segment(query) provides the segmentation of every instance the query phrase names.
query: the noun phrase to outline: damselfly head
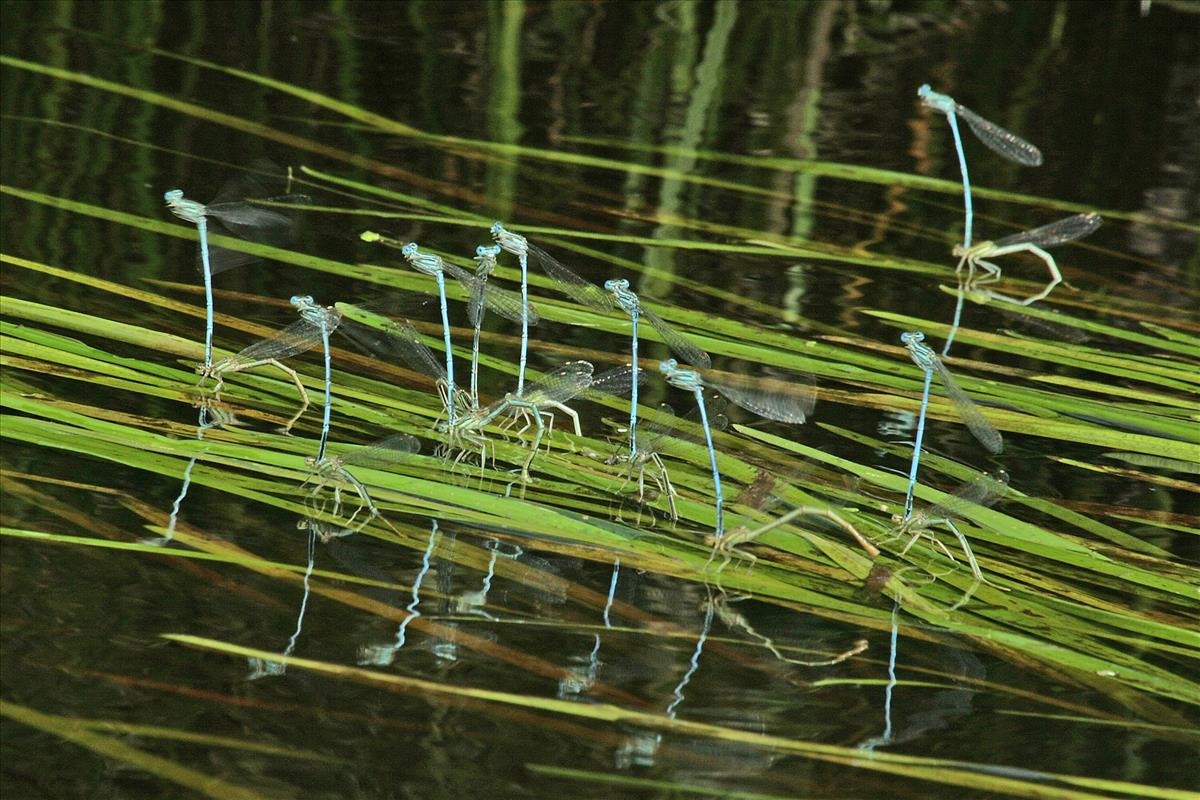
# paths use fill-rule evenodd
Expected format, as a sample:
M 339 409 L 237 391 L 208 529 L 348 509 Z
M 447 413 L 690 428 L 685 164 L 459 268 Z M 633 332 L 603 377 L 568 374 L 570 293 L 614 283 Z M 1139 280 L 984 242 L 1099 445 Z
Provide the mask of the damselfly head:
M 481 245 L 476 248 L 476 259 L 493 259 L 497 257 L 501 251 L 500 245 Z
M 609 279 L 604 284 L 604 288 L 609 291 L 622 290 L 628 290 L 630 285 L 628 280 L 624 279 Z
M 923 342 L 925 337 L 923 333 L 919 331 L 913 331 L 902 333 L 900 337 L 902 343 L 908 346 L 918 343 Z
M 419 250 L 418 245 L 414 242 L 410 242 L 404 246 L 401 250 L 402 255 L 407 259 L 411 259 L 417 255 Z
M 182 200 L 184 195 L 183 191 L 179 189 L 173 189 L 164 193 L 164 200 L 168 205 Z

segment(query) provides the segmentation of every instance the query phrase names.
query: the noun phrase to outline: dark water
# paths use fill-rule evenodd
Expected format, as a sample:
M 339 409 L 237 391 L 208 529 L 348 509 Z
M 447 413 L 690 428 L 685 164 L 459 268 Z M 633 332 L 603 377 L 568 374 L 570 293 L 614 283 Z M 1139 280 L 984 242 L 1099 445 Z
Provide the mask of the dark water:
M 1200 17 L 1180 4 L 1087 4 L 287 3 L 133 4 L 3 3 L 3 55 L 151 90 L 402 169 L 385 180 L 333 157 L 15 66 L 2 67 L 0 161 L 5 185 L 160 219 L 162 191 L 180 185 L 199 200 L 214 197 L 233 172 L 259 158 L 346 175 L 498 219 L 660 239 L 724 239 L 673 220 L 697 220 L 940 263 L 962 223 L 958 196 L 698 159 L 690 151 L 814 159 L 958 180 L 945 120 L 919 110 L 915 88 L 925 81 L 1038 144 L 1047 160 L 1039 170 L 1020 169 L 968 141 L 973 179 L 980 186 L 1195 224 L 1200 186 Z M 870 651 L 836 666 L 801 669 L 771 659 L 750 633 L 717 617 L 704 634 L 708 589 L 654 571 L 622 570 L 610 618 L 604 616 L 613 565 L 509 533 L 405 518 L 410 549 L 357 535 L 317 548 L 317 566 L 384 583 L 375 587 L 327 582 L 391 611 L 379 614 L 321 594 L 309 598 L 294 655 L 461 686 L 627 708 L 780 737 L 995 765 L 995 769 L 1045 771 L 1196 789 L 1194 704 L 1113 699 L 935 629 L 906 628 L 896 655 L 901 678 L 937 684 L 885 692 L 890 631 L 750 600 L 732 607 L 772 642 L 835 653 L 866 637 Z M 3 545 L 3 699 L 47 714 L 160 726 L 292 749 L 292 756 L 99 729 L 123 743 L 266 797 L 666 796 L 666 790 L 553 776 L 538 766 L 781 796 L 915 797 L 967 789 L 801 758 L 778 750 L 434 694 L 394 692 L 297 670 L 256 677 L 254 663 L 168 644 L 159 635 L 175 631 L 282 652 L 294 632 L 303 584 L 225 564 L 8 539 Z M 653 268 L 640 275 L 643 296 L 801 335 L 844 332 L 894 344 L 896 329 L 860 312 L 864 307 L 941 320 L 935 277 L 833 262 L 601 243 L 613 255 Z M 4 526 L 138 542 L 172 505 L 181 479 L 4 437 Z M 150 280 L 193 282 L 191 243 L 4 195 L 1 227 L 5 253 L 155 292 Z M 1089 240 L 1091 273 L 1067 271 L 1068 280 L 1162 305 L 1164 320 L 1195 322 L 1200 273 L 1194 232 L 1115 219 Z M 192 790 L 5 717 L 3 772 L 5 797 L 188 797 Z M 1005 463 L 1024 493 L 1078 503 L 1196 515 L 1195 493 L 1069 469 L 1046 457 L 1095 458 L 1095 448 L 1012 435 Z M 441 146 L 365 129 L 297 98 L 150 51 L 154 48 L 264 75 L 348 102 L 427 133 L 554 149 L 670 169 L 667 177 Z M 306 538 L 278 508 L 197 484 L 183 503 L 182 523 L 268 560 L 304 564 Z M 3 293 L 195 339 L 194 319 L 5 264 Z M 296 249 L 350 262 L 380 258 L 356 236 L 368 224 L 453 252 L 470 253 L 486 231 L 417 221 L 384 222 L 329 215 L 305 230 Z M 6 361 L 15 388 L 188 426 L 196 412 L 184 404 L 61 376 L 27 373 Z M 360 296 L 368 285 L 275 263 L 222 274 L 219 288 L 270 298 L 310 292 L 325 301 Z M 912 417 L 833 401 L 820 419 L 872 438 L 911 438 Z M 992 237 L 1062 217 L 1065 212 L 977 197 L 979 235 Z M 804 444 L 887 469 L 904 470 L 905 461 L 808 425 Z M 1121 524 L 1185 561 L 1197 557 L 1195 536 L 1142 522 Z M 626 340 L 579 327 L 555 326 L 556 344 L 619 355 Z M 289 311 L 234 297 L 219 310 L 274 326 L 290 321 Z M 943 424 L 926 443 L 934 452 L 979 460 L 961 428 Z M 998 308 L 969 307 L 969 324 L 984 331 L 1027 324 Z M 1090 708 L 1112 725 L 1020 716 L 1023 711 L 1079 713 Z M 745 183 L 771 192 L 758 195 L 680 180 L 677 175 Z M 644 402 L 686 401 L 655 384 Z M 609 277 L 596 260 L 574 263 L 596 281 Z M 417 581 L 422 617 L 404 626 Z M 218 344 L 241 347 L 244 335 L 218 329 Z M 532 357 L 540 367 L 562 357 L 536 345 Z M 485 391 L 504 392 L 499 373 L 486 372 Z M 1015 356 L 1007 367 L 1050 368 Z M 886 617 L 891 600 L 865 599 Z M 553 666 L 547 675 L 512 653 Z M 366 425 L 341 430 L 366 439 Z

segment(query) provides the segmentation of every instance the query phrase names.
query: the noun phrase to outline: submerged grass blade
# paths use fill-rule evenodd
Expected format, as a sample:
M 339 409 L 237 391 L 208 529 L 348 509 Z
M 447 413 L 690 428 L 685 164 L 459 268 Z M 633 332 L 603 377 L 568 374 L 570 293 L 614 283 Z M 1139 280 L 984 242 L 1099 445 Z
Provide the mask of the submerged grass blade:
M 181 786 L 216 800 L 262 800 L 265 796 L 217 777 L 208 772 L 202 772 L 141 750 L 112 737 L 100 734 L 91 729 L 90 722 L 61 716 L 47 714 L 11 702 L 0 700 L 0 715 L 82 747 L 108 759 L 123 763 L 132 768 L 152 775 L 166 782 Z
M 441 683 L 315 660 L 280 655 L 208 638 L 182 634 L 163 634 L 164 638 L 184 645 L 239 657 L 273 659 L 294 667 L 382 689 L 426 697 L 441 703 L 455 698 L 516 707 L 610 724 L 629 725 L 676 734 L 783 751 L 810 759 L 941 784 L 1028 798 L 1043 797 L 1047 780 L 1063 784 L 1056 792 L 1057 797 L 1094 800 L 1101 797 L 1083 789 L 1118 792 L 1139 796 L 1183 799 L 1186 793 L 1139 784 L 1052 773 L 1039 773 L 1036 781 L 1000 775 L 996 769 L 983 764 L 864 750 L 775 736 L 623 708 L 604 703 L 584 703 Z

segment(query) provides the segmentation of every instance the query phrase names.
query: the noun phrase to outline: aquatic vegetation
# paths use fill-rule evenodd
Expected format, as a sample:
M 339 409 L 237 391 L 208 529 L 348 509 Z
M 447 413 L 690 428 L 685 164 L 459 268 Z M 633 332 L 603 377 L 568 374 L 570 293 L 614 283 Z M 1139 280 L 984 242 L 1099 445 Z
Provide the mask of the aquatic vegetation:
M 298 182 L 319 201 L 305 212 L 342 239 L 290 246 L 207 232 L 198 212 L 181 225 L 117 193 L 104 203 L 64 187 L 2 186 L 6 205 L 160 244 L 202 236 L 223 249 L 289 264 L 289 280 L 331 301 L 351 281 L 431 295 L 435 279 L 440 319 L 400 319 L 345 301 L 325 307 L 298 293 L 292 303 L 308 316 L 277 332 L 250 320 L 287 304 L 272 284 L 227 295 L 248 311 L 222 316 L 218 336 L 255 341 L 234 356 L 201 367 L 218 389 L 197 388 L 191 364 L 211 356 L 195 286 L 117 279 L 68 251 L 1 256 L 14 287 L 52 280 L 69 290 L 50 297 L 7 288 L 2 303 L 4 441 L 43 458 L 4 464 L 5 494 L 38 513 L 11 517 L 0 534 L 32 552 L 85 552 L 178 570 L 219 568 L 222 589 L 249 597 L 265 628 L 286 632 L 256 647 L 257 629 L 213 632 L 191 618 L 160 620 L 171 654 L 191 663 L 225 654 L 272 680 L 307 672 L 354 696 L 393 693 L 442 713 L 456 709 L 551 731 L 566 721 L 635 764 L 665 757 L 664 735 L 762 754 L 790 754 L 854 774 L 1032 797 L 1054 785 L 1126 794 L 1156 787 L 892 751 L 891 689 L 954 685 L 1025 714 L 1070 716 L 1070 725 L 1142 724 L 1183 739 L 1195 697 L 1197 570 L 1146 529 L 1192 535 L 1194 518 L 1175 509 L 1047 492 L 1035 469 L 1105 475 L 1166 492 L 1193 491 L 1189 469 L 1199 458 L 1195 324 L 1141 295 L 1085 283 L 1058 309 L 1021 309 L 1091 338 L 1048 341 L 965 327 L 972 359 L 939 360 L 915 331 L 949 338 L 933 301 L 917 316 L 897 310 L 884 292 L 855 295 L 853 315 L 809 320 L 770 293 L 689 272 L 682 257 L 763 264 L 841 282 L 868 273 L 907 286 L 951 270 L 906 253 L 824 243 L 769 226 L 756 203 L 792 194 L 756 177 L 710 177 L 690 164 L 737 157 L 758 170 L 799 170 L 766 157 L 688 150 L 688 165 L 431 134 L 302 87 L 194 60 L 192 67 L 296 98 L 357 127 L 502 171 L 519 155 L 523 179 L 587 181 L 580 174 L 554 175 L 545 165 L 673 182 L 751 202 L 743 214 L 596 200 L 591 221 L 562 208 L 494 208 L 465 181 L 403 171 L 280 122 L 262 123 L 117 81 L 5 56 L 4 67 L 202 120 L 289 148 Z M 802 685 L 808 699 L 883 683 L 883 657 L 868 637 L 889 635 L 887 741 L 862 749 L 770 719 L 758 730 L 699 719 L 707 669 L 724 692 L 742 669 L 782 694 Z M 108 734 L 174 737 L 191 731 L 98 730 L 5 700 L 0 713 L 189 788 L 208 778 Z M 407 255 L 425 274 L 360 260 L 361 216 L 423 226 Z M 959 294 L 986 298 L 990 257 L 1049 246 L 1038 229 L 961 251 Z M 956 645 L 1037 679 L 1011 686 L 1002 677 L 919 669 L 919 649 Z M 621 593 L 636 574 L 692 594 L 684 624 Z M 332 607 L 375 629 L 339 654 L 340 640 L 313 657 Z M 617 395 L 640 386 L 638 336 L 691 362 L 663 361 L 631 403 Z M 529 763 L 528 771 L 638 790 L 637 778 Z M 645 651 L 668 665 L 632 689 L 611 666 Z M 812 170 L 858 186 L 895 178 L 851 165 L 814 161 Z M 468 657 L 523 678 L 520 691 L 474 684 Z M 903 175 L 894 185 L 937 201 L 957 195 L 958 185 Z M 332 756 L 227 738 L 220 746 L 315 762 Z M 671 385 L 693 394 L 695 420 L 655 406 Z M 637 499 L 659 515 L 633 526 L 619 515 L 637 472 Z M 628 441 L 606 437 L 594 407 L 629 416 Z M 976 194 L 1049 209 L 1065 202 L 976 187 Z M 740 406 L 732 429 L 716 424 L 709 389 Z M 123 524 L 81 512 L 76 495 L 120 507 Z M 454 386 L 453 361 L 471 339 L 471 391 Z M 575 642 L 570 658 L 531 645 L 534 630 Z M 55 453 L 89 466 L 68 480 L 46 466 Z M 1010 443 L 1005 464 L 984 464 L 971 435 L 999 455 L 1002 430 Z M 321 421 L 306 418 L 309 389 L 326 391 Z M 105 468 L 147 478 L 161 492 L 107 478 Z M 808 640 L 801 614 L 838 631 Z M 640 281 L 612 280 L 605 290 L 582 275 L 636 274 Z M 510 214 L 538 244 L 489 221 Z M 939 525 L 956 537 L 966 565 L 934 533 Z M 864 432 L 876 418 L 894 425 L 884 441 Z M 266 555 L 278 543 L 295 546 L 295 563 Z M 332 330 L 343 331 L 366 355 L 339 349 Z M 496 246 L 461 257 L 489 229 Z M 627 319 L 634 323 L 633 365 L 625 366 Z M 236 415 L 206 413 L 217 393 Z M 373 730 L 385 713 L 346 718 Z M 480 455 L 479 471 L 457 468 L 465 453 Z M 236 797 L 240 788 L 210 782 L 208 792 Z M 323 343 L 324 363 L 296 358 Z M 290 416 L 285 437 L 263 422 Z M 520 272 L 497 261 L 501 250 L 517 256 Z M 202 703 L 262 702 L 213 694 Z M 909 357 L 924 371 L 920 401 Z M 953 120 L 977 118 L 955 103 Z M 320 153 L 322 169 L 297 163 Z M 929 391 L 937 371 L 946 397 Z M 413 676 L 418 658 L 436 665 Z

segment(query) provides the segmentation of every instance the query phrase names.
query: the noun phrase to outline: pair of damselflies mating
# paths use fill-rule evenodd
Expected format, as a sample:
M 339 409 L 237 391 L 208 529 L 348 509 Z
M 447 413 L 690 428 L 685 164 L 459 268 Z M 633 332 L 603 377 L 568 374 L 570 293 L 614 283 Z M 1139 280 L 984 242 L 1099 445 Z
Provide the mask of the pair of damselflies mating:
M 398 464 L 419 452 L 421 443 L 412 435 L 397 433 L 357 448 L 345 455 L 327 455 L 323 450 L 317 457 L 306 459 L 311 473 L 305 483 L 313 482 L 313 496 L 326 486 L 333 486 L 335 517 L 341 513 L 343 484 L 349 485 L 358 494 L 359 506 L 348 520 L 335 527 L 326 526 L 325 530 L 334 530 L 339 537 L 356 533 L 380 515 L 365 486 L 348 468 L 353 467 L 384 469 Z M 399 359 L 434 380 L 443 401 L 448 404 L 452 395 L 448 388 L 447 376 L 434 354 L 410 325 L 389 319 L 382 328 L 348 319 L 343 312 L 373 321 L 381 319 L 377 313 L 351 305 L 339 304 L 339 308 L 326 309 L 343 325 L 337 328 L 366 353 L 386 361 Z M 312 342 L 312 332 L 302 328 L 300 337 L 286 336 L 284 332 L 257 344 L 260 349 L 274 341 L 276 347 L 286 347 L 288 342 Z M 373 305 L 395 309 L 404 302 L 393 298 L 376 300 Z M 368 515 L 356 526 L 354 521 L 365 509 Z
M 924 334 L 918 331 L 902 333 L 901 339 L 915 364 L 924 371 L 923 387 L 903 514 L 905 520 L 912 512 L 913 495 L 917 479 L 930 392 L 933 377 L 936 372 L 942 384 L 946 395 L 972 434 L 992 454 L 999 454 L 1003 448 L 1003 440 L 1000 433 L 960 386 L 935 352 L 924 343 Z
M 1032 144 L 980 116 L 948 96 L 935 92 L 926 84 L 919 88 L 918 95 L 926 106 L 945 115 L 951 128 L 959 163 L 963 186 L 965 217 L 963 242 L 952 250 L 954 255 L 960 258 L 956 270 L 959 284 L 953 321 L 942 351 L 943 356 L 948 353 L 960 324 L 965 295 L 972 295 L 978 300 L 996 299 L 1025 306 L 1045 298 L 1063 280 L 1054 258 L 1044 249 L 1082 238 L 1094 232 L 1101 224 L 1100 216 L 1093 213 L 1083 213 L 1038 228 L 975 244 L 973 240 L 973 210 L 969 176 L 957 119 L 965 121 L 977 138 L 991 150 L 1012 161 L 1027 166 L 1039 166 L 1043 160 L 1041 152 Z M 1042 291 L 1022 299 L 980 287 L 1000 281 L 1001 269 L 987 260 L 1019 252 L 1028 252 L 1043 260 L 1050 273 L 1050 280 Z M 976 274 L 982 268 L 983 275 Z
M 450 403 L 449 379 L 440 363 L 416 331 L 403 322 L 389 320 L 380 328 L 345 319 L 343 307 L 365 319 L 382 319 L 370 311 L 343 304 L 338 307 L 322 307 L 309 296 L 294 296 L 291 301 L 301 315 L 300 319 L 268 337 L 253 343 L 237 353 L 217 360 L 207 368 L 199 368 L 203 376 L 215 379 L 214 394 L 219 397 L 227 375 L 265 365 L 275 366 L 290 377 L 300 397 L 301 406 L 283 428 L 287 432 L 303 414 L 310 404 L 308 394 L 296 371 L 284 364 L 282 360 L 307 352 L 321 343 L 325 354 L 325 400 L 320 443 L 316 460 L 324 459 L 330 428 L 332 380 L 330 338 L 335 330 L 341 332 L 368 354 L 386 360 L 402 360 L 434 381 L 444 402 Z M 367 305 L 395 310 L 409 303 L 404 297 L 386 297 Z
M 210 220 L 216 223 L 212 229 L 245 240 L 277 247 L 287 246 L 294 237 L 296 226 L 293 208 L 308 204 L 311 199 L 304 195 L 290 194 L 250 201 L 243 199 L 261 185 L 255 178 L 244 177 L 228 185 L 209 205 L 186 199 L 182 190 L 174 189 L 163 194 L 167 207 L 179 218 L 196 225 L 199 238 L 198 258 L 205 289 L 206 315 L 204 361 L 199 370 L 202 376 L 216 378 L 219 393 L 224 374 L 264 364 L 275 364 L 288 373 L 297 387 L 303 403 L 299 412 L 287 423 L 286 430 L 291 427 L 308 406 L 308 396 L 296 374 L 278 360 L 313 348 L 318 341 L 324 344 L 325 366 L 325 405 L 318 459 L 324 456 L 330 421 L 330 367 L 329 336 L 340 320 L 339 314 L 317 305 L 310 296 L 294 296 L 291 301 L 303 318 L 276 337 L 251 346 L 235 356 L 213 363 L 212 344 L 214 328 L 213 275 L 256 260 L 256 255 L 209 245 Z
M 1008 475 L 1003 471 L 998 471 L 995 475 L 981 474 L 938 503 L 917 512 L 893 518 L 897 525 L 892 532 L 896 536 L 910 536 L 909 540 L 900 553 L 902 557 L 923 534 L 929 536 L 952 562 L 954 558 L 941 542 L 929 530 L 936 525 L 941 525 L 953 533 L 964 553 L 976 581 L 982 580 L 982 572 L 966 538 L 953 520 L 974 509 L 987 508 L 1003 497 L 1008 487 Z
M 723 496 L 719 470 L 705 398 L 705 388 L 712 389 L 740 407 L 771 420 L 793 424 L 804 423 L 811 414 L 816 402 L 816 387 L 810 375 L 796 375 L 789 379 L 770 377 L 756 377 L 683 367 L 673 358 L 659 364 L 659 371 L 672 386 L 692 393 L 698 408 L 708 450 L 714 483 L 715 505 L 715 540 L 719 542 L 724 533 Z
M 296 372 L 281 361 L 310 350 L 318 344 L 323 344 L 325 365 L 323 422 L 317 458 L 324 457 L 329 431 L 331 408 L 331 357 L 329 340 L 332 333 L 342 322 L 341 312 L 334 308 L 321 307 L 311 296 L 293 296 L 290 302 L 300 314 L 300 319 L 269 337 L 254 343 L 233 355 L 197 367 L 202 377 L 215 379 L 214 395 L 219 398 L 226 375 L 265 365 L 273 365 L 288 375 L 296 387 L 302 403 L 300 408 L 288 421 L 284 428 L 286 433 L 303 414 L 310 404 L 308 395 Z

